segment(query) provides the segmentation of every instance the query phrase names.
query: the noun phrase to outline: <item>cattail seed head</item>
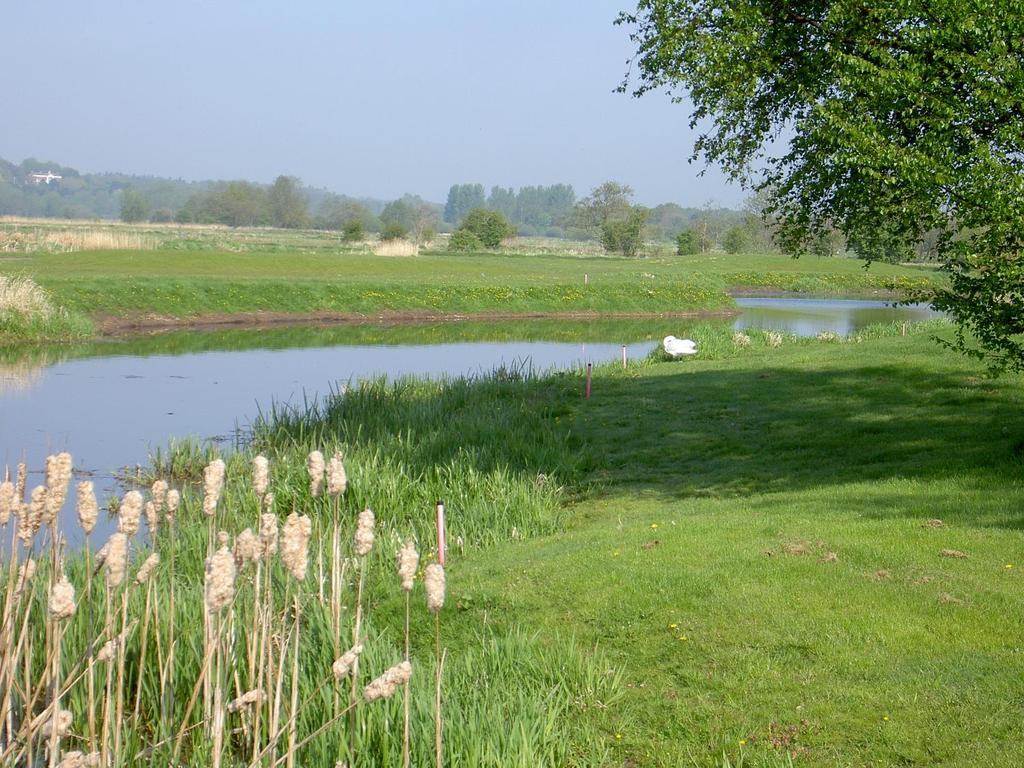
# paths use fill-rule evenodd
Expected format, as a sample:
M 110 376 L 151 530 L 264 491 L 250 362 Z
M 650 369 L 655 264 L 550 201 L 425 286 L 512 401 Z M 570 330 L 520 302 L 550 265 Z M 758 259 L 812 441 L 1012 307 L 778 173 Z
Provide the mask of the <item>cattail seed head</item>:
M 57 713 L 55 718 L 51 718 L 49 710 L 40 714 L 32 724 L 35 725 L 38 721 L 37 733 L 46 734 L 50 734 L 54 726 L 54 719 L 56 723 L 57 736 L 64 737 L 68 732 L 73 722 L 73 714 L 68 710 L 61 710 Z
M 51 619 L 58 621 L 69 618 L 75 613 L 75 591 L 73 585 L 63 577 L 52 586 L 48 607 Z
M 237 712 L 245 707 L 260 703 L 265 698 L 263 692 L 258 689 L 253 689 L 232 700 L 228 704 L 226 709 L 230 712 Z
M 44 521 L 46 521 L 47 509 L 47 498 L 48 494 L 45 486 L 37 486 L 31 491 L 27 516 L 33 535 L 38 531 Z
M 120 505 L 119 516 L 118 531 L 129 537 L 133 536 L 138 532 L 144 504 L 142 494 L 138 491 L 133 490 L 126 493 Z
M 237 573 L 234 556 L 228 547 L 223 546 L 206 561 L 205 596 L 207 608 L 210 613 L 216 612 L 229 605 L 234 597 L 235 580 Z
M 96 654 L 95 659 L 97 663 L 105 663 L 110 661 L 114 658 L 118 648 L 124 636 L 119 635 L 105 643 Z
M 252 478 L 253 488 L 256 494 L 261 497 L 266 494 L 269 488 L 269 460 L 260 454 L 253 459 L 253 471 Z
M 164 480 L 158 479 L 151 485 L 151 497 L 158 514 L 164 510 L 168 488 L 168 483 Z
M 400 686 L 404 685 L 411 677 L 412 669 L 410 662 L 404 661 L 399 664 L 387 670 L 379 677 L 375 679 L 363 689 L 363 698 L 365 702 L 371 702 L 380 699 L 390 698 Z
M 144 512 L 146 517 L 148 529 L 151 537 L 154 535 L 158 526 L 158 512 L 156 503 L 151 500 L 145 503 L 144 508 Z
M 347 476 L 342 459 L 342 455 L 340 451 L 336 451 L 328 463 L 327 470 L 327 477 L 328 493 L 331 497 L 336 498 L 345 493 L 347 486 Z
M 24 501 L 27 478 L 27 464 L 21 461 L 17 466 L 15 490 L 15 499 L 19 505 Z
M 144 585 L 159 564 L 160 560 L 160 556 L 156 553 L 151 553 L 140 567 L 135 578 L 135 584 L 140 585 Z
M 76 503 L 79 520 L 82 528 L 86 535 L 91 534 L 95 527 L 98 515 L 98 506 L 92 481 L 82 481 L 78 483 L 76 494 Z
M 368 508 L 359 514 L 358 519 L 357 528 L 354 539 L 355 549 L 358 556 L 362 557 L 367 555 L 371 551 L 374 541 L 374 535 L 375 517 L 373 512 Z
M 263 500 L 263 511 L 266 513 L 272 513 L 274 505 L 274 493 L 269 492 L 264 495 Z
M 180 504 L 180 492 L 176 489 L 170 489 L 166 495 L 166 516 L 169 524 L 173 524 Z
M 271 513 L 261 514 L 259 541 L 262 559 L 267 560 L 278 550 L 278 528 L 277 519 L 275 515 Z
M 402 589 L 409 593 L 413 588 L 414 582 L 419 560 L 419 555 L 413 541 L 409 540 L 404 543 L 400 550 L 398 560 L 398 572 L 401 582 Z
M 45 500 L 45 506 L 42 518 L 45 523 L 52 526 L 66 499 L 68 486 L 72 478 L 73 464 L 71 455 L 66 452 L 46 457 L 45 478 L 47 494 Z
M 363 649 L 363 644 L 357 644 L 347 651 L 332 664 L 332 671 L 336 680 L 340 682 L 350 675 L 352 668 Z
M 288 517 L 283 527 L 281 539 L 281 557 L 284 564 L 294 578 L 300 581 L 304 580 L 307 568 L 307 550 L 312 528 L 311 519 L 306 516 L 301 516 L 293 512 Z
M 14 593 L 16 597 L 23 593 L 28 583 L 34 577 L 36 570 L 36 561 L 30 558 L 25 561 L 25 562 L 19 569 Z
M 64 753 L 62 761 L 58 764 L 58 768 L 99 768 L 101 765 L 101 754 L 97 752 L 86 754 L 77 750 Z
M 427 605 L 429 610 L 436 613 L 443 607 L 445 598 L 446 582 L 444 567 L 437 563 L 432 563 L 425 568 L 424 582 L 427 598 Z
M 240 568 L 249 562 L 253 562 L 260 559 L 261 554 L 260 543 L 256 535 L 249 528 L 245 528 L 235 539 L 233 551 L 237 567 Z
M 206 516 L 211 516 L 215 513 L 223 488 L 226 470 L 226 466 L 222 459 L 218 458 L 210 462 L 204 470 L 204 496 L 203 509 Z
M 307 468 L 310 479 L 310 493 L 314 498 L 320 495 L 324 477 L 325 465 L 323 454 L 319 450 L 314 450 L 308 454 L 307 461 Z
M 8 480 L 0 483 L 0 526 L 6 526 L 14 509 L 14 504 L 15 492 L 14 483 Z
M 106 578 L 108 587 L 115 588 L 124 581 L 127 565 L 128 543 L 128 536 L 122 530 L 112 534 L 106 545 L 106 552 L 104 562 L 106 570 Z

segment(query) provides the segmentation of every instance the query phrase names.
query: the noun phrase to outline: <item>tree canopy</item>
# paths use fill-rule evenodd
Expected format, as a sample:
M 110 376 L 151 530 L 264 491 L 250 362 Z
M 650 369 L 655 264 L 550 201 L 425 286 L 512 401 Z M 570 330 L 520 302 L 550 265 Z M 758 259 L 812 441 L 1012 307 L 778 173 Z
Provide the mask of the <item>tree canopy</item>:
M 837 228 L 868 258 L 895 251 L 909 254 L 925 237 L 937 238 L 934 248 L 949 282 L 926 297 L 958 322 L 957 348 L 986 360 L 993 369 L 1024 369 L 1024 43 L 1024 14 L 1008 0 L 884 0 L 874 3 L 833 0 L 641 0 L 634 12 L 622 14 L 617 21 L 628 26 L 638 51 L 633 62 L 635 76 L 621 86 L 637 95 L 666 88 L 677 101 L 688 95 L 693 104 L 691 126 L 703 128 L 693 153 L 721 166 L 731 176 L 767 193 L 779 243 L 795 255 L 807 251 Z

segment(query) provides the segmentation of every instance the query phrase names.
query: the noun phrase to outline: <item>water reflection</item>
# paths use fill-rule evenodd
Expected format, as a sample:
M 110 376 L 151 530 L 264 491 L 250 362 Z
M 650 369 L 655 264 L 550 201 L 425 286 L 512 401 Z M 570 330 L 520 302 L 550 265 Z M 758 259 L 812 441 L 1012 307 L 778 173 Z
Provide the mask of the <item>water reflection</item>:
M 741 312 L 734 323 L 734 329 L 759 328 L 786 332 L 800 336 L 813 336 L 824 331 L 830 331 L 842 335 L 853 334 L 873 324 L 907 321 L 920 322 L 940 315 L 926 305 L 894 306 L 886 302 L 874 301 L 821 299 L 741 298 L 736 300 Z

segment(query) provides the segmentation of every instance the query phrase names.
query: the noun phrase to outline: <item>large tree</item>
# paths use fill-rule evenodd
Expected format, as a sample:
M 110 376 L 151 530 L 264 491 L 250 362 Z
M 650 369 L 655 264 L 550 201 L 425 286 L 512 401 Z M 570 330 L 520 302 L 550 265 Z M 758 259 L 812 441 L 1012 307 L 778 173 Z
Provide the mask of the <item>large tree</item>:
M 703 130 L 693 153 L 722 166 L 730 175 L 768 193 L 780 244 L 797 255 L 837 228 L 867 256 L 910 250 L 924 238 L 937 236 L 936 251 L 949 282 L 927 297 L 958 322 L 956 347 L 986 360 L 993 369 L 1024 369 L 1024 14 L 1017 3 L 1001 0 L 641 0 L 635 12 L 620 15 L 637 47 L 635 79 L 622 85 L 637 95 L 665 88 L 679 101 L 687 94 L 694 105 L 690 124 Z

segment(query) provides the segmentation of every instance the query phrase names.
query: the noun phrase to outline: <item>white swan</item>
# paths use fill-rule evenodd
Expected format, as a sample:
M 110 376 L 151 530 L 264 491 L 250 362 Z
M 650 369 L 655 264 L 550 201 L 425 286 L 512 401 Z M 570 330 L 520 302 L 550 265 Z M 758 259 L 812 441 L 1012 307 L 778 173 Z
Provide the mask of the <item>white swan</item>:
M 671 335 L 664 338 L 663 343 L 663 348 L 666 353 L 673 357 L 677 357 L 685 355 L 693 355 L 697 353 L 696 342 L 689 339 L 679 339 Z

